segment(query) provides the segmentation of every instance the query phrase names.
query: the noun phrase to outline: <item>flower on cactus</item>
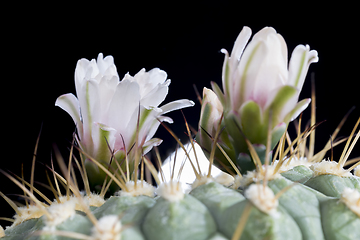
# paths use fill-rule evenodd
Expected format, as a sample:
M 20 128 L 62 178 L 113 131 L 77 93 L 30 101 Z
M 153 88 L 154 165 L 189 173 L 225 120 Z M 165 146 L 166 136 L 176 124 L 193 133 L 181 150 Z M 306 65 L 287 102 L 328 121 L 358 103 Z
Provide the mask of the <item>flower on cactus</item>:
M 101 52 L 96 60 L 81 59 L 76 63 L 75 76 L 76 96 L 70 93 L 62 95 L 57 99 L 55 105 L 63 109 L 71 116 L 77 127 L 77 141 L 83 152 L 106 166 L 110 163 L 112 156 L 120 163 L 125 159 L 126 154 L 130 163 L 130 173 L 134 167 L 135 145 L 140 148 L 144 155 L 153 147 L 160 144 L 162 140 L 153 137 L 161 121 L 172 122 L 171 118 L 164 116 L 167 112 L 195 105 L 192 101 L 183 99 L 171 102 L 159 107 L 167 95 L 170 82 L 165 71 L 155 68 L 147 72 L 143 68 L 134 77 L 128 74 L 120 81 L 112 55 L 105 58 Z M 86 160 L 86 165 L 91 184 L 102 184 L 105 172 L 99 170 L 97 166 Z M 112 166 L 116 169 L 116 165 Z
M 282 36 L 270 27 L 265 27 L 253 36 L 252 40 L 248 44 L 251 34 L 251 29 L 245 26 L 236 40 L 230 56 L 226 50 L 222 49 L 225 57 L 222 74 L 223 93 L 216 83 L 212 83 L 213 92 L 209 89 L 204 88 L 202 107 L 199 127 L 198 140 L 206 150 L 210 150 L 213 138 L 218 127 L 222 112 L 224 116 L 221 124 L 222 131 L 218 142 L 233 161 L 239 166 L 241 171 L 245 172 L 255 167 L 249 156 L 248 147 L 244 136 L 252 143 L 260 158 L 265 159 L 265 148 L 268 136 L 269 123 L 271 123 L 271 149 L 275 146 L 283 134 L 289 122 L 298 116 L 310 103 L 310 98 L 297 102 L 310 64 L 318 61 L 317 51 L 311 50 L 309 46 L 299 45 L 293 50 L 291 58 L 288 65 L 287 45 Z M 216 156 L 224 165 L 229 165 L 221 152 L 217 151 Z

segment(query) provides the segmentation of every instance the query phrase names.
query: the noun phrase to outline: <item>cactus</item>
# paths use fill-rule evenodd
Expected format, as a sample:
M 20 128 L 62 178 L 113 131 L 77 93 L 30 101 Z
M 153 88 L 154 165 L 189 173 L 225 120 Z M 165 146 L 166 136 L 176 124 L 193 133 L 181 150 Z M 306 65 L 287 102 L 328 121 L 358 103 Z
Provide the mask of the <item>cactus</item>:
M 29 183 L 22 177 L 0 171 L 24 192 L 25 206 L 19 206 L 4 194 L 0 194 L 16 212 L 11 225 L 0 229 L 0 239 L 54 240 L 67 239 L 102 240 L 181 240 L 292 239 L 296 240 L 351 239 L 360 239 L 360 173 L 359 162 L 345 170 L 350 154 L 360 135 L 358 128 L 360 117 L 348 139 L 334 140 L 344 121 L 338 127 L 325 147 L 317 153 L 313 152 L 315 141 L 315 105 L 312 104 L 311 126 L 302 131 L 300 116 L 297 135 L 292 141 L 285 131 L 289 122 L 308 106 L 310 99 L 296 102 L 309 64 L 317 61 L 317 54 L 306 46 L 296 47 L 290 66 L 289 83 L 274 89 L 268 103 L 253 97 L 263 91 L 252 86 L 251 94 L 242 90 L 238 93 L 230 86 L 239 74 L 246 78 L 246 72 L 256 73 L 256 66 L 250 64 L 252 57 L 260 61 L 263 53 L 265 59 L 260 68 L 271 62 L 266 51 L 273 44 L 277 45 L 271 51 L 286 49 L 285 41 L 271 28 L 266 28 L 256 35 L 242 56 L 242 52 L 251 33 L 245 27 L 236 43 L 230 58 L 225 50 L 224 77 L 224 95 L 217 85 L 213 84 L 214 93 L 208 89 L 204 90 L 197 142 L 191 136 L 186 147 L 163 121 L 172 122 L 169 118 L 163 116 L 166 112 L 194 105 L 190 100 L 181 100 L 159 107 L 167 93 L 166 73 L 158 69 L 147 72 L 143 70 L 133 77 L 127 75 L 120 83 L 112 57 L 105 58 L 100 54 L 97 61 L 80 60 L 75 74 L 78 98 L 69 93 L 58 98 L 56 104 L 70 114 L 77 126 L 77 131 L 70 149 L 69 163 L 65 161 L 56 146 L 53 152 L 62 173 L 47 165 L 49 186 L 54 195 L 54 200 L 43 194 L 34 184 L 34 170 Z M 185 158 L 172 159 L 170 174 L 166 174 L 167 167 L 157 169 L 145 154 L 153 147 L 160 144 L 161 140 L 152 138 L 161 123 L 178 142 L 181 149 L 176 152 L 184 151 Z M 184 190 L 182 180 L 184 164 L 189 164 L 194 172 L 195 178 L 189 190 Z M 121 126 L 116 122 L 120 113 L 112 112 L 121 101 L 122 94 L 126 96 L 124 100 L 135 101 L 128 105 Z M 325 152 L 346 141 L 346 145 L 338 161 L 324 159 Z M 150 172 L 157 186 L 147 183 L 145 171 Z M 218 166 L 224 171 L 217 176 L 212 175 L 212 169 Z M 198 143 L 203 151 L 194 151 L 192 156 L 187 147 L 194 149 Z M 198 163 L 203 157 L 207 159 L 206 170 Z M 84 190 L 79 189 L 78 178 L 83 180 Z M 193 136 L 185 120 L 188 135 Z M 156 161 L 162 162 L 156 151 Z M 249 62 L 241 63 L 240 56 Z M 257 69 L 263 75 L 267 70 Z M 273 72 L 270 77 L 281 76 Z

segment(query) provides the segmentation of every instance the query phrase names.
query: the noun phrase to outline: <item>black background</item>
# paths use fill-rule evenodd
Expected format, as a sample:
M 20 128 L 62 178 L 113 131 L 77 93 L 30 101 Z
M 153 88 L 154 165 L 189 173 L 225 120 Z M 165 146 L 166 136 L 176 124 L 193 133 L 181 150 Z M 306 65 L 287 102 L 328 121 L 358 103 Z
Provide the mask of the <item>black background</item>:
M 224 47 L 230 52 L 236 38 L 244 25 L 251 27 L 254 33 L 266 26 L 273 26 L 286 40 L 290 54 L 297 44 L 308 44 L 319 52 L 319 63 L 312 64 L 309 71 L 315 73 L 317 100 L 317 121 L 327 120 L 317 128 L 316 151 L 322 148 L 341 119 L 352 106 L 359 106 L 359 44 L 358 19 L 352 9 L 358 8 L 354 5 L 320 5 L 301 2 L 283 4 L 236 1 L 198 1 L 194 2 L 174 1 L 150 3 L 136 2 L 121 4 L 114 2 L 101 1 L 96 3 L 86 2 L 67 5 L 62 3 L 20 5 L 2 9 L 7 18 L 2 21 L 2 68 L 1 121 L 2 125 L 1 168 L 20 174 L 21 162 L 25 167 L 25 175 L 28 180 L 35 142 L 41 125 L 43 125 L 37 160 L 49 164 L 52 143 L 56 143 L 65 155 L 75 127 L 71 118 L 63 111 L 53 105 L 59 95 L 75 91 L 73 76 L 77 60 L 81 58 L 95 59 L 99 52 L 113 56 L 120 76 L 128 72 L 133 75 L 143 68 L 149 70 L 155 67 L 165 70 L 172 81 L 166 102 L 182 98 L 190 99 L 197 103 L 195 107 L 183 111 L 190 125 L 196 128 L 199 117 L 200 107 L 193 89 L 194 83 L 201 93 L 203 87 L 210 87 L 210 80 L 221 84 L 221 72 L 224 55 L 219 50 Z M 161 126 L 156 136 L 165 140 L 160 147 L 164 157 L 175 145 L 175 141 Z M 176 121 L 171 127 L 181 139 L 186 140 L 184 122 L 180 112 L 168 114 Z M 345 136 L 349 135 L 359 115 L 358 107 L 350 116 L 340 135 Z M 21 193 L 13 183 L 1 176 L 0 190 L 5 193 Z M 0 199 L 0 216 L 11 216 L 11 209 L 4 200 Z M 310 74 L 308 74 L 300 99 L 310 97 Z M 43 181 L 43 167 L 37 164 L 36 179 Z M 356 144 L 352 157 L 360 156 L 359 148 Z M 342 146 L 334 149 L 335 157 L 341 154 Z M 304 113 L 304 119 L 309 119 L 309 109 Z

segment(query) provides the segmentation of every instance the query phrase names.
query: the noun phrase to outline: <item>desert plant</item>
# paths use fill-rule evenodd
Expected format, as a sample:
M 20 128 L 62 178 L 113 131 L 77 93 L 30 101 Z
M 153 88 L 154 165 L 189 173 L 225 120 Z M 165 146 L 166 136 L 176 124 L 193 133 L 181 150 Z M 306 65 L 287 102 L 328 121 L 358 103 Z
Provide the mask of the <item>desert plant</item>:
M 158 108 L 167 93 L 166 73 L 156 68 L 148 72 L 142 70 L 132 78 L 129 74 L 120 82 L 111 56 L 105 58 L 100 54 L 97 61 L 79 60 L 75 77 L 78 98 L 71 94 L 60 96 L 56 103 L 71 115 L 78 129 L 70 150 L 69 163 L 64 160 L 58 149 L 54 146 L 54 154 L 62 173 L 57 172 L 53 166 L 47 166 L 48 187 L 54 194 L 54 201 L 39 191 L 32 180 L 28 183 L 24 178 L 0 171 L 24 191 L 25 206 L 19 206 L 4 194 L 0 194 L 16 212 L 10 226 L 0 230 L 1 239 L 38 239 L 135 240 L 140 239 L 155 240 L 173 240 L 300 239 L 360 239 L 360 179 L 357 159 L 347 160 L 360 135 L 358 128 L 360 117 L 348 138 L 337 140 L 336 137 L 346 118 L 340 124 L 322 150 L 315 154 L 315 104 L 312 105 L 311 124 L 303 130 L 300 116 L 297 135 L 291 139 L 286 130 L 289 122 L 308 106 L 310 98 L 297 102 L 309 64 L 318 60 L 316 51 L 310 51 L 308 46 L 299 45 L 294 52 L 287 68 L 287 49 L 284 39 L 272 28 L 265 28 L 255 35 L 250 43 L 246 46 L 251 34 L 250 28 L 245 27 L 236 41 L 230 57 L 224 49 L 223 85 L 224 94 L 214 82 L 212 91 L 204 88 L 198 133 L 191 132 L 186 120 L 185 125 L 190 141 L 187 146 L 193 149 L 199 143 L 205 155 L 198 151 L 191 158 L 187 148 L 163 121 L 171 122 L 164 114 L 169 111 L 193 105 L 190 100 L 180 100 Z M 182 159 L 173 159 L 170 176 L 166 178 L 162 168 L 157 169 L 145 154 L 161 140 L 151 138 L 161 123 L 177 141 L 186 157 Z M 184 164 L 190 164 L 196 176 L 189 191 L 184 191 L 180 181 Z M 340 159 L 324 159 L 325 153 L 342 142 L 346 142 Z M 207 156 L 209 169 L 204 172 L 198 164 L 198 158 Z M 225 171 L 216 177 L 211 175 L 211 169 L 215 164 Z M 105 194 L 113 184 L 119 189 L 112 197 L 105 198 Z M 145 181 L 145 171 L 151 172 L 157 187 Z M 85 186 L 81 191 L 77 182 L 79 174 Z M 156 160 L 161 165 L 160 155 L 155 150 Z M 354 163 L 349 169 L 344 168 L 348 162 Z M 73 153 L 74 149 L 79 151 L 79 159 Z M 175 172 L 175 165 L 180 165 L 180 170 Z M 197 134 L 197 142 L 191 137 Z M 312 98 L 314 104 L 315 96 L 313 90 Z

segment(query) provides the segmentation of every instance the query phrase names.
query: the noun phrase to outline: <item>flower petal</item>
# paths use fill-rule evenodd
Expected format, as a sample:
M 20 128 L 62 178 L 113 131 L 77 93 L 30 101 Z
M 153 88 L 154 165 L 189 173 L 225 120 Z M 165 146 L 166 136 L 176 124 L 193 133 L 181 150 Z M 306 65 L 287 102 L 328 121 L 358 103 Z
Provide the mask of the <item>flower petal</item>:
M 162 139 L 156 138 L 152 138 L 152 139 L 144 143 L 143 148 L 143 154 L 147 154 L 154 146 L 159 146 L 163 141 Z
M 237 38 L 234 44 L 234 46 L 231 53 L 230 60 L 230 67 L 234 70 L 237 66 L 239 62 L 244 49 L 249 40 L 251 36 L 252 32 L 250 28 L 246 26 L 244 26 Z
M 83 84 L 85 80 L 86 71 L 88 70 L 88 66 L 90 63 L 90 61 L 84 58 L 79 60 L 78 61 L 75 70 L 74 76 L 75 80 L 75 82 L 76 92 L 79 93 Z
M 310 64 L 316 62 L 318 62 L 318 56 L 317 51 L 313 50 L 309 51 L 310 49 L 309 45 L 303 46 L 305 45 L 298 45 L 294 50 L 291 57 L 289 65 L 289 75 L 287 84 L 294 86 L 298 89 L 301 90 Z
M 179 99 L 181 100 L 176 100 L 166 104 L 159 108 L 163 109 L 161 110 L 163 111 L 162 114 L 165 114 L 172 111 L 194 106 L 196 104 L 193 101 L 185 99 Z
M 69 114 L 72 118 L 77 128 L 79 136 L 81 137 L 83 133 L 83 125 L 81 119 L 80 111 L 80 107 L 78 99 L 72 94 L 68 93 L 69 94 L 65 94 L 58 97 L 55 103 L 55 106 L 57 106 L 61 108 Z
M 212 121 L 211 120 L 212 107 L 210 103 L 206 103 L 202 105 L 202 106 L 199 124 L 199 128 L 197 138 L 203 148 L 207 149 L 210 151 L 212 145 L 212 141 L 208 135 L 209 133 L 212 137 L 213 135 L 213 130 L 214 126 Z
M 117 86 L 119 82 L 118 77 L 116 76 L 114 76 L 109 79 L 107 79 L 104 77 L 100 80 L 98 88 L 99 90 L 100 108 L 101 112 L 101 116 L 103 116 L 107 115 L 110 103 L 113 97 Z M 102 121 L 102 118 L 99 120 Z
M 157 119 L 161 122 L 166 122 L 172 124 L 174 122 L 172 118 L 165 116 L 159 116 Z
M 113 57 L 110 55 L 103 58 L 103 54 L 101 53 L 99 53 L 97 60 L 97 66 L 99 70 L 99 72 L 103 75 L 113 75 L 117 76 L 118 75 L 115 66 Z
M 140 100 L 139 87 L 138 83 L 130 81 L 126 79 L 120 82 L 117 86 L 113 97 L 111 101 L 107 115 L 107 119 L 104 123 L 116 129 L 122 133 L 126 128 L 135 111 L 137 115 Z
M 230 58 L 228 53 L 225 49 L 221 49 L 221 52 L 225 54 L 225 57 L 223 65 L 222 78 L 222 82 L 225 96 L 228 102 L 230 103 L 230 95 L 235 84 L 231 78 L 230 80 L 230 76 L 232 76 L 236 70 L 237 66 L 239 65 L 240 59 L 243 53 L 243 51 L 247 43 L 251 36 L 251 29 L 245 26 L 240 33 L 237 38 L 234 44 L 234 45 Z
M 246 95 L 245 99 L 250 99 L 256 101 L 262 108 L 266 103 L 270 92 L 274 89 L 284 85 L 286 83 L 288 75 L 287 64 L 287 49 L 286 44 L 284 40 L 280 34 L 277 34 L 275 30 L 271 28 L 267 28 L 265 32 L 268 34 L 261 37 L 254 38 L 264 42 L 266 50 L 256 69 L 253 69 L 256 73 L 248 73 L 253 76 L 253 79 L 247 84 L 248 86 L 246 91 L 247 97 Z
M 275 125 L 279 123 L 284 121 L 284 117 L 291 111 L 296 104 L 298 96 L 299 91 L 298 93 L 297 89 L 291 86 L 286 85 L 279 88 L 272 92 L 270 97 L 268 103 L 267 111 L 272 111 L 272 116 L 273 120 L 272 121 L 273 125 Z
M 266 55 L 267 51 L 266 44 L 262 41 L 252 41 L 248 45 L 244 51 L 237 69 L 232 75 L 230 80 L 233 84 L 230 84 L 231 98 L 231 105 L 233 109 L 239 109 L 242 103 L 247 100 L 252 93 L 255 85 L 256 84 L 255 80 L 259 72 L 259 68 L 264 60 L 264 56 Z
M 139 84 L 139 88 L 141 99 L 141 105 L 142 105 L 148 108 L 151 107 L 157 107 L 165 98 L 168 92 L 168 87 L 171 81 L 170 80 L 166 80 L 167 76 L 166 72 L 157 68 L 152 69 L 148 72 L 143 68 L 133 77 L 127 73 L 122 81 L 127 80 L 138 83 Z
M 167 77 L 167 73 L 164 71 L 158 68 L 154 68 L 149 71 L 148 72 L 148 77 L 147 82 L 150 83 L 155 86 L 155 85 L 162 84 L 166 81 Z M 169 82 L 168 84 L 170 84 Z
M 231 72 L 229 62 L 229 55 L 226 49 L 221 49 L 221 52 L 225 54 L 222 71 L 222 85 L 224 90 L 224 94 L 228 103 L 230 103 L 230 95 L 231 93 L 230 88 L 230 84 L 234 84 L 230 81 Z
M 286 117 L 285 116 L 285 121 L 292 121 L 297 118 L 299 114 L 305 110 L 308 106 L 310 104 L 311 100 L 310 98 L 306 98 L 308 99 L 304 99 L 297 103 L 296 105 Z
M 147 87 L 152 86 L 152 87 L 158 85 L 156 84 L 160 84 L 164 83 L 167 77 L 167 73 L 164 71 L 158 68 L 154 68 L 147 72 L 146 71 L 143 67 L 138 73 L 134 75 L 133 80 L 134 81 L 138 82 L 139 85 L 143 87 L 144 87 L 141 91 L 142 93 L 144 92 L 146 93 Z M 142 95 L 146 95 L 144 94 L 142 94 Z
M 225 97 L 220 88 L 217 84 L 218 83 L 216 83 L 212 81 L 211 84 L 214 94 L 215 93 L 223 107 L 222 108 L 225 106 L 226 106 L 226 102 Z M 205 87 L 204 90 L 205 92 Z
M 166 97 L 168 93 L 168 87 L 170 83 L 170 80 L 169 80 L 164 83 L 160 84 L 158 84 L 153 88 L 144 96 L 142 96 L 141 101 L 141 105 L 143 105 L 149 107 L 156 107 L 165 100 Z
M 86 140 L 87 139 L 91 137 L 92 126 L 93 122 L 99 122 L 101 114 L 100 109 L 100 101 L 99 96 L 98 85 L 96 81 L 94 80 L 87 80 L 82 86 L 79 92 L 78 91 L 78 96 L 81 112 L 83 124 L 83 136 Z
M 221 115 L 223 111 L 223 106 L 221 103 L 220 99 L 219 99 L 217 94 L 210 89 L 204 87 L 203 92 L 203 98 L 202 103 L 208 103 L 208 102 L 214 107 L 214 111 L 216 111 L 217 115 Z

